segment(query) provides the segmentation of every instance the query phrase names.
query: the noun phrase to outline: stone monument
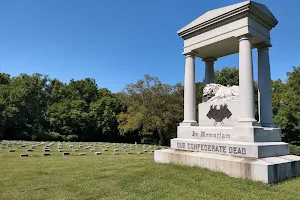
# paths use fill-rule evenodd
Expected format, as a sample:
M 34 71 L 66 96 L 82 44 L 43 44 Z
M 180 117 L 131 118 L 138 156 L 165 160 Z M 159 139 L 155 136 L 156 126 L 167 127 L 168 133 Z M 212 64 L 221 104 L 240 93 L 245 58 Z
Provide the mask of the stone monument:
M 178 31 L 178 35 L 184 40 L 184 49 L 183 54 L 186 58 L 184 84 L 184 119 L 177 129 L 177 138 L 171 139 L 171 149 L 155 150 L 154 157 L 155 161 L 161 163 L 173 163 L 192 166 L 198 166 L 225 173 L 231 176 L 253 179 L 266 183 L 272 183 L 300 175 L 300 157 L 291 155 L 287 143 L 281 142 L 281 130 L 273 123 L 272 108 L 272 97 L 269 56 L 269 46 L 271 48 L 270 31 L 278 22 L 273 15 L 265 5 L 252 1 L 247 1 L 209 11 L 193 21 Z M 214 83 L 214 63 L 218 58 L 239 52 L 239 86 L 226 87 Z M 196 97 L 195 84 L 195 57 L 201 58 L 205 63 L 205 84 L 203 102 L 199 104 L 198 123 L 196 119 L 195 101 Z M 259 122 L 255 118 L 252 53 L 252 48 L 257 48 L 258 54 Z

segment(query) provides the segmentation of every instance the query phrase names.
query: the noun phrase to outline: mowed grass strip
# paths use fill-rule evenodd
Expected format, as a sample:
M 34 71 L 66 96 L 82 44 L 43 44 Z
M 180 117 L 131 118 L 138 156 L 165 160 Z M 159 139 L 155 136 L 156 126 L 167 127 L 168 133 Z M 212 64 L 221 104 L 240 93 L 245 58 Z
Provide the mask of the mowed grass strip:
M 110 147 L 108 152 L 103 152 L 103 155 L 97 156 L 82 147 L 79 152 L 86 152 L 87 156 L 77 156 L 78 152 L 73 152 L 64 144 L 66 151 L 71 152 L 71 156 L 63 156 L 63 153 L 59 153 L 56 144 L 49 148 L 54 155 L 49 157 L 42 157 L 43 150 L 41 146 L 33 152 L 37 155 L 33 157 L 30 152 L 28 158 L 19 158 L 20 152 L 15 152 L 9 153 L 7 149 L 0 149 L 0 199 L 82 199 L 197 199 L 300 199 L 300 179 L 298 178 L 275 185 L 267 185 L 249 180 L 232 178 L 224 174 L 210 171 L 206 169 L 168 164 L 158 164 L 153 161 L 153 156 L 146 153 L 139 155 L 135 153 L 144 149 L 140 146 L 134 150 L 135 154 L 129 155 L 118 148 L 121 155 L 113 155 L 114 148 Z M 17 149 L 24 153 L 25 149 Z

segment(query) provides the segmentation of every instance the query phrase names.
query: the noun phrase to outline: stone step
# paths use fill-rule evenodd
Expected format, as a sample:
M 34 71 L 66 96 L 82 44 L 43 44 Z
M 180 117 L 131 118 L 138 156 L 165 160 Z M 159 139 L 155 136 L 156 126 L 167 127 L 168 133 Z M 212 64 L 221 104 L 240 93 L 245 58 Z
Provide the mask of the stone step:
M 245 178 L 260 181 L 266 183 L 273 183 L 294 177 L 295 177 L 300 175 L 300 156 L 288 155 L 276 157 L 260 158 L 246 158 L 231 156 L 199 152 L 195 152 L 185 151 L 170 149 L 165 149 L 163 150 L 158 150 L 154 152 L 154 160 L 159 163 L 172 163 L 176 164 L 192 166 L 196 166 L 209 169 L 215 171 L 222 172 L 232 177 Z
M 194 139 L 176 138 L 171 140 L 171 148 L 174 149 L 189 151 L 193 151 L 209 153 L 216 154 L 228 155 L 242 157 L 259 158 L 279 156 L 288 155 L 290 154 L 289 148 L 287 143 L 281 142 L 240 142 L 232 141 L 204 140 Z

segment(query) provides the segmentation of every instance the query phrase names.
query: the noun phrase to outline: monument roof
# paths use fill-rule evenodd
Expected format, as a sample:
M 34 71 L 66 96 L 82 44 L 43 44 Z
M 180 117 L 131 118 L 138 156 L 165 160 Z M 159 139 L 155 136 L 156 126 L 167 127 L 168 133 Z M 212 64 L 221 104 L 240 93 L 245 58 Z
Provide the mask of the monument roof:
M 248 0 L 243 2 L 224 7 L 208 11 L 178 31 L 179 36 L 186 35 L 187 32 L 190 32 L 196 29 L 197 30 L 202 28 L 200 27 L 205 27 L 209 25 L 220 21 L 225 19 L 236 15 L 246 11 L 252 11 L 256 13 L 256 15 L 263 15 L 262 17 L 266 22 L 267 20 L 268 24 L 271 28 L 275 26 L 278 22 L 277 20 L 271 12 L 265 5 L 252 1 Z

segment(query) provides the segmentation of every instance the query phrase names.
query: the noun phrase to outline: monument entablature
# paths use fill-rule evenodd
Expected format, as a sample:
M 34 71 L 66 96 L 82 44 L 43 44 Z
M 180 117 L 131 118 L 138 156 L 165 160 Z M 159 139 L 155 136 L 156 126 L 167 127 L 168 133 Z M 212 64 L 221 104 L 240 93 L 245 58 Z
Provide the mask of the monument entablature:
M 270 31 L 278 22 L 277 20 L 265 5 L 250 1 L 246 1 L 237 4 L 209 11 L 199 17 L 181 29 L 177 32 L 180 37 L 184 39 L 184 50 L 183 54 L 193 53 L 196 56 L 202 58 L 212 57 L 217 58 L 232 54 L 239 52 L 239 40 L 241 36 L 248 35 L 252 37 L 252 42 L 253 46 L 260 43 L 270 44 Z
M 248 178 L 268 183 L 275 182 L 295 176 L 300 176 L 300 157 L 290 155 L 288 144 L 281 141 L 281 131 L 273 121 L 271 80 L 269 50 L 271 43 L 270 31 L 278 22 L 273 15 L 265 5 L 252 1 L 247 1 L 240 3 L 209 11 L 178 31 L 179 36 L 184 40 L 185 71 L 184 80 L 184 119 L 177 128 L 177 138 L 171 139 L 171 149 L 155 151 L 154 157 L 156 162 L 173 163 L 203 167 L 223 172 L 232 176 Z M 239 86 L 224 86 L 214 83 L 214 63 L 218 58 L 239 52 Z M 196 118 L 195 56 L 201 58 L 205 64 L 204 91 L 203 102 L 198 105 L 198 122 Z M 255 109 L 252 49 L 257 47 L 258 53 L 258 109 L 259 119 L 255 120 Z

